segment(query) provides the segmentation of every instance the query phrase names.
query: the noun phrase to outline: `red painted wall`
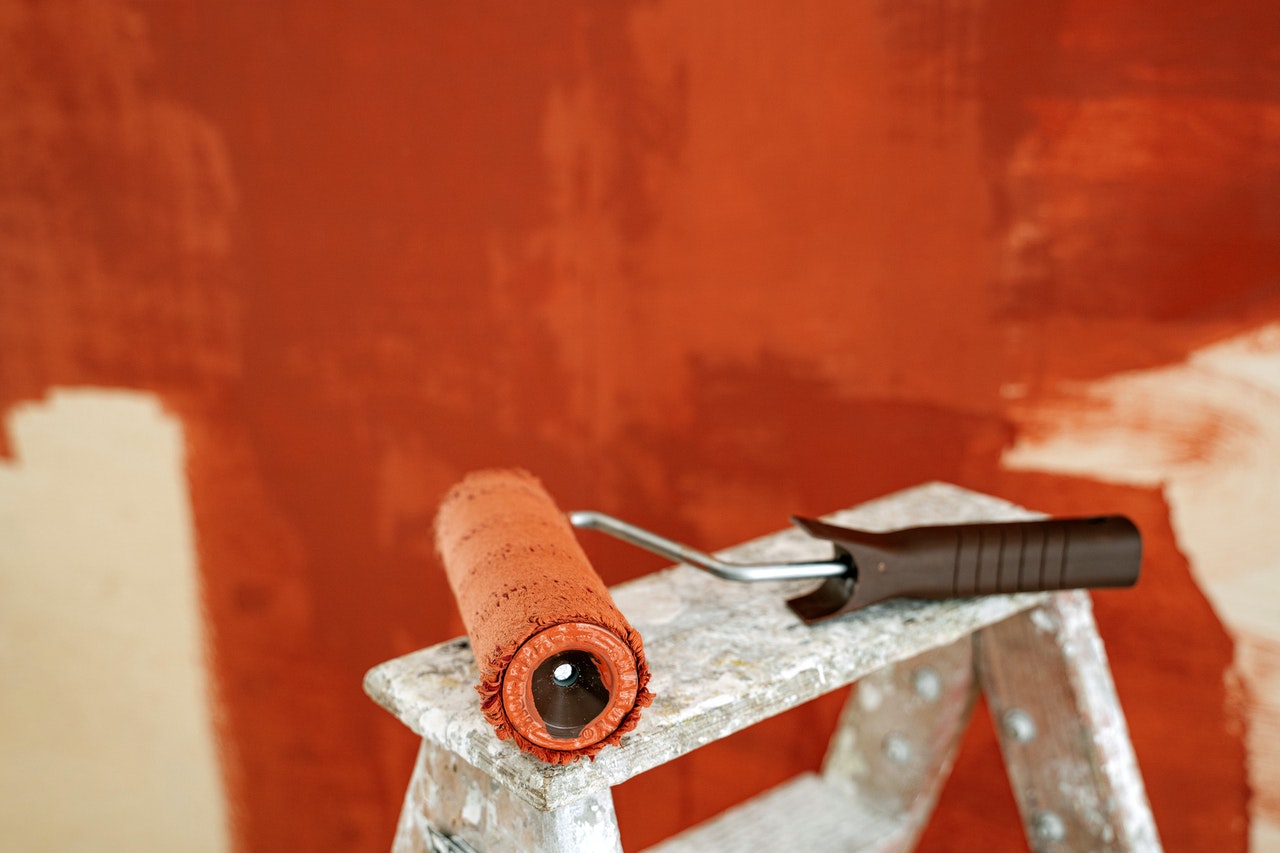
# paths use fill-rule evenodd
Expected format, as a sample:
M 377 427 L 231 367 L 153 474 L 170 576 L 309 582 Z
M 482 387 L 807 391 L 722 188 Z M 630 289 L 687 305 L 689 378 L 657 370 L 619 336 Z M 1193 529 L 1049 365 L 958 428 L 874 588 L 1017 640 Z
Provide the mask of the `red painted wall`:
M 429 537 L 434 506 L 447 485 L 475 466 L 518 463 L 538 471 L 565 506 L 595 507 L 712 548 L 782 527 L 789 512 L 820 513 L 928 479 L 945 479 L 1054 512 L 1127 511 L 1146 530 L 1149 556 L 1138 592 L 1098 594 L 1097 608 L 1161 833 L 1170 850 L 1241 850 L 1247 833 L 1244 752 L 1223 685 L 1232 645 L 1188 573 L 1159 492 L 1001 470 L 999 457 L 1016 437 L 1014 410 L 1068 380 L 1179 361 L 1190 349 L 1280 316 L 1280 81 L 1275 68 L 1280 22 L 1270 1 L 1097 3 L 1084 0 L 770 4 L 564 2 L 496 7 L 418 2 L 0 2 L 0 10 L 0 407 L 41 396 L 53 385 L 123 386 L 157 391 L 184 422 L 235 832 L 243 850 L 386 850 L 413 756 L 413 739 L 359 692 L 367 667 L 462 630 Z M 819 761 L 838 696 L 774 720 L 622 786 L 616 796 L 626 844 L 639 848 Z M 1020 834 L 988 724 L 979 720 L 925 843 L 926 850 L 1006 849 Z M 661 561 L 593 540 L 595 565 L 611 584 L 656 568 Z

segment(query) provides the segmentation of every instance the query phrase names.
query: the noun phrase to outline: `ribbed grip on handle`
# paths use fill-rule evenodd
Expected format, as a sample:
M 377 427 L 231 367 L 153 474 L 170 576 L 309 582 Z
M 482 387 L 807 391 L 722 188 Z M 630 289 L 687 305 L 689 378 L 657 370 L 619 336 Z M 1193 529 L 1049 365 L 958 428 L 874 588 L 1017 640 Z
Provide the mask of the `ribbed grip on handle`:
M 1082 519 L 1066 519 L 1006 524 L 978 524 L 955 526 L 951 581 L 938 577 L 939 584 L 927 583 L 931 591 L 954 596 L 1132 585 L 1137 579 L 1140 557 L 1140 540 L 1135 526 L 1126 518 L 1113 516 Z M 919 537 L 923 546 L 932 547 L 931 537 Z M 904 543 L 909 549 L 915 545 L 908 541 Z
M 788 602 L 794 611 L 810 623 L 894 597 L 937 599 L 987 594 L 1086 588 L 1131 586 L 1137 581 L 1141 559 L 1141 537 L 1132 521 L 1120 516 L 1101 517 L 910 528 L 886 533 L 872 533 L 844 528 L 809 519 L 795 519 L 810 535 L 831 541 L 850 568 L 845 577 L 828 579 L 816 592 Z

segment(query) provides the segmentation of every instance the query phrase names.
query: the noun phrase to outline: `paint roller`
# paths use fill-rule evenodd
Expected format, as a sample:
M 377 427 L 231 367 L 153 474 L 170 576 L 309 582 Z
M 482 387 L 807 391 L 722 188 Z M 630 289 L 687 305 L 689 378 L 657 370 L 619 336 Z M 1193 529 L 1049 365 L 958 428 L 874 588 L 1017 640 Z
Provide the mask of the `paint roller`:
M 832 559 L 801 562 L 745 564 L 726 561 L 602 513 L 582 510 L 564 517 L 536 478 L 524 471 L 487 471 L 471 474 L 448 494 L 437 517 L 437 543 L 466 624 L 481 671 L 481 708 L 502 739 L 511 738 L 523 749 L 553 763 L 566 763 L 620 741 L 652 699 L 646 688 L 649 676 L 640 637 L 621 615 L 578 544 L 572 528 L 593 529 L 731 581 L 821 579 L 817 589 L 786 603 L 805 623 L 816 623 L 894 598 L 945 599 L 1003 593 L 1132 586 L 1138 578 L 1142 550 L 1139 529 L 1122 515 L 916 527 L 885 532 L 862 531 L 795 516 L 792 520 L 809 536 L 832 543 Z
M 567 764 L 584 755 L 593 758 L 605 746 L 615 744 L 636 725 L 642 708 L 650 704 L 649 675 L 641 639 L 614 604 L 606 586 L 592 568 L 567 519 L 534 475 L 521 470 L 485 470 L 470 474 L 446 494 L 436 518 L 436 543 L 480 668 L 481 709 L 500 739 L 511 739 L 523 750 L 553 764 Z

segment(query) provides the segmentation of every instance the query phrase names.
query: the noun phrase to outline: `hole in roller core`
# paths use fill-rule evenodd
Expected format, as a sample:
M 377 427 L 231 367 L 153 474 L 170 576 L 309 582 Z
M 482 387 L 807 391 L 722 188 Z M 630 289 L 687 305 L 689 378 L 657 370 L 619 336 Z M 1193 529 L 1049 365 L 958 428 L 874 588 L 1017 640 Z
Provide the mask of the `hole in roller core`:
M 609 690 L 602 681 L 598 664 L 593 655 L 583 650 L 569 650 L 550 656 L 536 668 L 532 680 L 533 703 L 549 734 L 555 738 L 576 738 L 585 726 L 597 717 L 608 704 L 610 697 Z

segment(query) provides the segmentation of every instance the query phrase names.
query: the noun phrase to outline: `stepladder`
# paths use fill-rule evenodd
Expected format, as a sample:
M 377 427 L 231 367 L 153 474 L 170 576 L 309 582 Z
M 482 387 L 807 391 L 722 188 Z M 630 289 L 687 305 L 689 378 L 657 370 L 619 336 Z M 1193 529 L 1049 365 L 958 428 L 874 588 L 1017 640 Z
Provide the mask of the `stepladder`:
M 613 588 L 615 602 L 644 638 L 656 698 L 635 730 L 591 761 L 551 767 L 497 739 L 477 708 L 475 660 L 465 637 L 382 663 L 366 676 L 365 691 L 422 738 L 393 843 L 396 853 L 415 851 L 622 851 L 611 793 L 613 785 L 831 691 L 853 684 L 819 772 L 805 773 L 655 846 L 652 853 L 719 850 L 902 851 L 913 849 L 937 802 L 980 690 L 991 711 L 1030 849 L 1038 851 L 1156 851 L 1160 842 L 1086 591 L 1027 593 L 938 602 L 898 600 L 807 627 L 784 604 L 813 583 L 790 581 L 736 585 L 687 566 L 677 566 Z M 923 525 L 1035 518 L 1037 514 L 989 496 L 934 482 L 830 515 L 833 523 L 873 530 Z M 823 557 L 825 544 L 792 529 L 729 549 L 722 556 L 746 562 L 801 560 Z

